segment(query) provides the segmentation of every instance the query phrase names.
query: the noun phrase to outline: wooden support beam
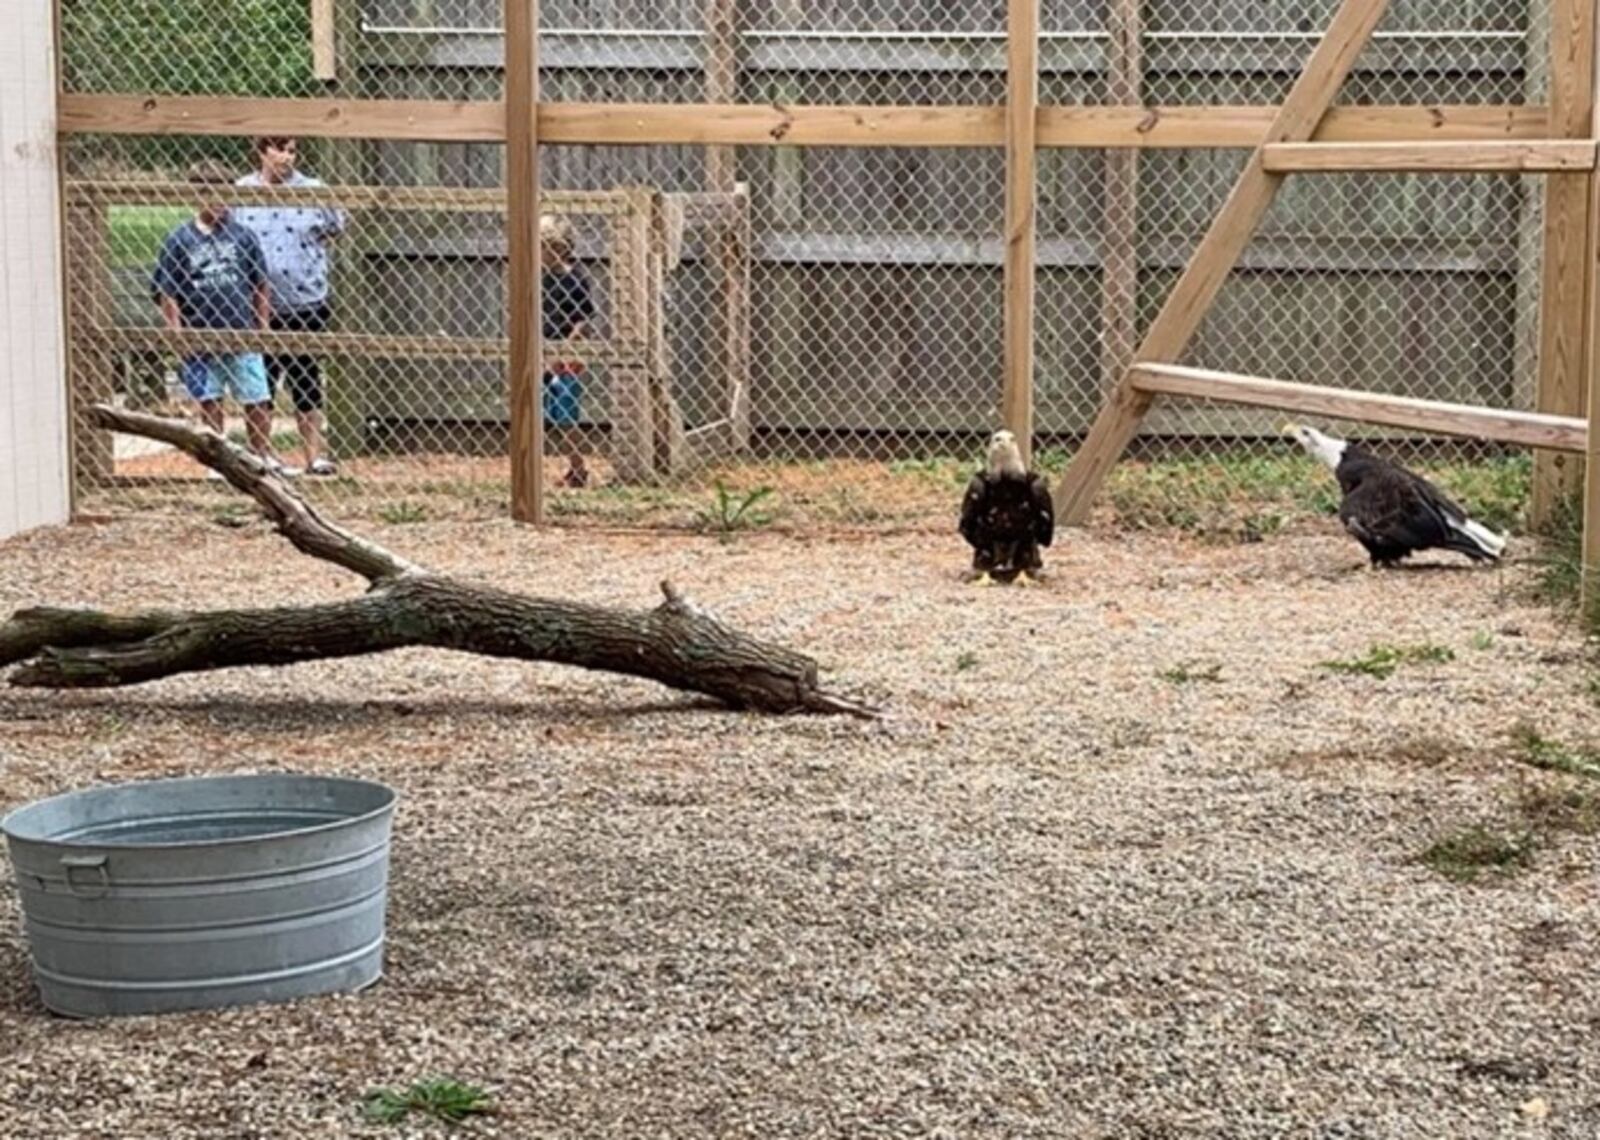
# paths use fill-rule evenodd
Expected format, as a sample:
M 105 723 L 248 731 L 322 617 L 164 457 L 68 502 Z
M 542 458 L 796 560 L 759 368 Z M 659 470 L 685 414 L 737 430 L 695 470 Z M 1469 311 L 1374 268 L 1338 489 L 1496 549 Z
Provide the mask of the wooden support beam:
M 382 359 L 438 359 L 503 360 L 509 357 L 510 343 L 507 338 L 486 338 L 346 332 L 313 333 L 245 330 L 168 329 L 157 327 L 91 327 L 86 325 L 73 328 L 73 340 L 98 351 L 166 351 L 176 354 L 243 351 L 286 354 L 297 353 Z M 623 364 L 643 362 L 644 352 L 614 341 L 568 341 L 561 350 L 595 364 Z
M 499 142 L 506 138 L 504 104 L 497 102 L 355 99 L 275 99 L 215 96 L 117 95 L 63 93 L 57 100 L 58 130 L 63 133 L 256 136 L 262 132 L 303 137 Z
M 541 525 L 545 519 L 543 390 L 539 223 L 537 24 L 537 0 L 503 0 L 505 43 L 505 107 L 508 279 L 510 355 L 508 365 L 512 515 L 517 521 Z
M 1169 362 L 1177 359 L 1199 326 L 1221 286 L 1271 204 L 1284 176 L 1264 170 L 1259 149 L 1249 160 L 1141 343 L 1135 358 L 1141 362 Z M 1387 0 L 1343 0 L 1329 27 L 1273 119 L 1262 144 L 1309 140 L 1387 7 Z M 1152 397 L 1125 380 L 1102 409 L 1057 488 L 1056 519 L 1068 525 L 1084 523 L 1098 488 L 1133 437 Z
M 1132 362 L 1137 343 L 1138 259 L 1138 150 L 1133 148 L 1106 149 L 1104 157 L 1100 260 L 1102 268 L 1101 327 L 1101 393 L 1111 393 Z M 1106 90 L 1107 101 L 1132 108 L 1141 106 L 1142 76 L 1141 38 L 1142 34 L 1141 0 L 1110 0 L 1107 16 L 1108 32 Z
M 1003 384 L 1001 406 L 1001 420 L 1014 435 L 1025 463 L 1031 458 L 1034 413 L 1033 392 L 1036 221 L 1035 201 L 1037 160 L 1036 147 L 1038 95 L 1038 0 L 1007 0 L 1007 64 L 1005 226 L 1003 281 Z
M 1584 419 L 1455 404 L 1353 390 L 1301 384 L 1241 374 L 1166 364 L 1134 364 L 1130 376 L 1132 386 L 1148 396 L 1160 395 L 1209 399 L 1434 433 L 1497 441 L 1501 443 L 1582 453 L 1589 433 Z
M 1591 140 L 1548 140 L 1356 143 L 1282 143 L 1263 147 L 1263 168 L 1272 173 L 1368 171 L 1395 172 L 1582 172 L 1595 169 L 1597 148 Z
M 1584 329 L 1583 373 L 1586 390 L 1588 436 L 1583 481 L 1580 592 L 1580 615 L 1583 626 L 1592 634 L 1600 634 L 1600 170 L 1587 176 L 1587 243 L 1584 270 L 1586 319 Z M 1592 10 L 1590 31 L 1593 37 L 1590 74 L 1591 82 L 1600 79 L 1600 23 L 1594 22 Z M 1591 99 L 1590 139 L 1600 144 L 1600 99 Z
M 1539 362 L 1535 407 L 1545 412 L 1580 416 L 1584 407 L 1584 373 L 1589 205 L 1588 179 L 1580 176 L 1552 176 L 1546 180 L 1542 276 L 1540 296 Z M 1595 99 L 1595 0 L 1550 0 L 1550 136 L 1590 139 Z M 1530 518 L 1536 530 L 1548 528 L 1583 486 L 1580 465 L 1561 455 L 1535 454 Z
M 334 81 L 338 79 L 335 24 L 335 0 L 310 0 L 311 47 L 312 51 L 312 74 L 317 80 L 325 82 Z
M 1001 147 L 1005 138 L 1005 108 L 999 105 L 945 106 L 558 103 L 538 105 L 540 141 L 553 144 L 642 145 L 675 144 L 782 146 Z M 505 116 L 502 102 L 359 99 L 267 99 L 244 97 L 64 93 L 57 98 L 58 129 L 62 134 L 173 135 L 254 135 L 263 131 L 304 137 L 471 142 L 504 142 Z M 1038 147 L 1180 149 L 1258 146 L 1278 113 L 1273 106 L 1043 106 L 1037 114 Z M 1522 105 L 1331 107 L 1311 137 L 1318 141 L 1510 140 L 1551 138 L 1548 108 Z

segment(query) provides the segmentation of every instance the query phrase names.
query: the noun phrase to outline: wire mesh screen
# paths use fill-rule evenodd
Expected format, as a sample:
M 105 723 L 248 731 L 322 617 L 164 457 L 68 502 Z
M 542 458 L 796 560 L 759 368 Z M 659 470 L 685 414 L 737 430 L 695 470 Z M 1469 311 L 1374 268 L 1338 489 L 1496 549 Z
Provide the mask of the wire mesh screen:
M 949 525 L 960 487 L 1001 416 L 1005 157 L 999 148 L 755 147 L 543 145 L 539 169 L 561 258 L 545 284 L 547 475 L 557 518 L 670 525 Z M 508 509 L 503 151 L 497 143 L 300 140 L 297 166 L 327 182 L 326 196 L 258 189 L 231 204 L 266 229 L 334 210 L 327 327 L 293 331 L 276 356 L 316 357 L 326 446 L 313 446 L 281 359 L 267 444 L 297 468 L 331 458 L 338 473 L 301 484 L 347 509 L 395 518 Z M 1529 407 L 1537 368 L 1541 178 L 1381 174 L 1291 177 L 1184 359 L 1218 369 L 1468 403 Z M 1005 5 L 894 0 L 624 0 L 608 5 L 549 0 L 540 8 L 540 97 L 554 103 L 1001 104 L 1006 90 Z M 64 79 L 71 90 L 491 101 L 503 90 L 500 0 L 335 0 L 322 27 L 301 0 L 228 5 L 72 0 L 63 6 Z M 1048 149 L 1039 154 L 1035 400 L 1038 462 L 1060 472 L 1241 169 L 1244 151 Z M 262 167 L 252 139 L 74 137 L 69 153 L 76 393 L 196 414 L 196 376 L 150 288 L 162 247 L 201 204 L 188 180 L 205 159 L 237 178 Z M 1272 105 L 1287 93 L 1337 6 L 1335 0 L 1046 0 L 1040 17 L 1040 99 L 1045 105 Z M 1102 498 L 1120 520 L 1234 534 L 1327 502 L 1327 481 L 1289 453 L 1270 414 L 1176 401 L 1154 415 Z M 1337 98 L 1347 106 L 1539 103 L 1548 85 L 1544 0 L 1396 0 Z M 224 499 L 193 464 L 121 440 L 112 454 L 78 434 L 83 502 L 103 509 Z M 1512 514 L 1526 485 L 1527 457 L 1389 431 L 1383 443 L 1414 462 L 1448 465 L 1449 480 L 1493 482 Z M 247 418 L 227 399 L 228 428 L 248 441 Z

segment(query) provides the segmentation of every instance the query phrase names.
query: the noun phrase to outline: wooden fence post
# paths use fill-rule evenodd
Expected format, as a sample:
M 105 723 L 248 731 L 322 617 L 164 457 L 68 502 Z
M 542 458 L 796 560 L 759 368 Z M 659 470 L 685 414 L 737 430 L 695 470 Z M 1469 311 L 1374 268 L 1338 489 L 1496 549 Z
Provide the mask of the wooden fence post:
M 1587 426 L 1581 547 L 1581 614 L 1583 625 L 1591 632 L 1600 633 L 1600 169 L 1586 175 L 1587 240 L 1584 273 L 1586 290 L 1582 378 L 1587 389 Z M 1590 2 L 1590 77 L 1600 74 L 1600 26 L 1596 26 Z M 1588 134 L 1592 140 L 1600 141 L 1600 104 L 1592 100 Z
M 1127 371 L 1137 344 L 1137 307 L 1139 274 L 1137 236 L 1138 172 L 1138 148 L 1111 148 L 1104 152 L 1104 185 L 1101 251 L 1102 281 L 1102 392 L 1109 394 Z M 1110 0 L 1108 14 L 1107 102 L 1135 107 L 1141 104 L 1141 0 Z
M 1004 273 L 1004 375 L 1001 419 L 1015 436 L 1025 462 L 1031 457 L 1034 411 L 1033 373 L 1034 349 L 1036 195 L 1035 191 L 1038 102 L 1038 0 L 1007 0 L 1007 49 L 1006 160 Z
M 1583 415 L 1587 265 L 1590 178 L 1582 174 L 1549 174 L 1546 180 L 1536 409 L 1547 413 L 1577 416 Z M 1595 0 L 1553 0 L 1550 6 L 1549 137 L 1589 137 L 1594 103 Z M 1536 529 L 1547 529 L 1582 484 L 1578 461 L 1569 456 L 1540 452 L 1535 454 L 1531 520 Z
M 537 0 L 504 0 L 507 230 L 508 253 L 510 447 L 513 519 L 538 525 L 544 523 L 544 429 L 542 409 L 542 324 L 540 314 L 539 194 L 537 148 Z

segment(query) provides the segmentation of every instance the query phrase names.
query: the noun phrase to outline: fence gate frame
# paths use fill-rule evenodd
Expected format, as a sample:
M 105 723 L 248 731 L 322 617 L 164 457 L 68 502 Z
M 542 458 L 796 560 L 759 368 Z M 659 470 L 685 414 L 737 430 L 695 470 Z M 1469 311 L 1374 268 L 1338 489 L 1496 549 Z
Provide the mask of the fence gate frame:
M 311 0 L 314 71 L 335 94 L 307 99 L 70 93 L 58 68 L 58 143 L 76 134 L 196 135 L 276 134 L 326 138 L 501 143 L 507 147 L 506 208 L 511 302 L 508 377 L 512 423 L 513 517 L 543 524 L 542 420 L 535 402 L 539 344 L 538 145 L 703 145 L 712 190 L 730 189 L 733 147 L 1003 147 L 1006 155 L 1004 421 L 1028 448 L 1032 442 L 1036 150 L 1044 146 L 1118 151 L 1107 172 L 1106 193 L 1125 197 L 1138 151 L 1159 148 L 1254 148 L 1250 160 L 1143 342 L 1129 358 L 1129 313 L 1107 283 L 1105 367 L 1116 386 L 1057 490 L 1063 518 L 1077 523 L 1154 398 L 1197 395 L 1535 445 L 1534 524 L 1547 526 L 1577 473 L 1559 452 L 1584 454 L 1583 610 L 1587 621 L 1600 627 L 1600 178 L 1596 172 L 1596 0 L 1550 0 L 1550 104 L 1330 106 L 1340 84 L 1386 8 L 1386 0 L 1345 0 L 1290 94 L 1280 106 L 1159 106 L 1137 101 L 1139 0 L 1108 0 L 1110 102 L 1097 105 L 1038 104 L 1039 0 L 1007 0 L 1007 96 L 1003 105 L 774 105 L 735 103 L 737 0 L 705 0 L 705 102 L 660 104 L 541 102 L 537 88 L 538 0 L 502 0 L 507 73 L 504 101 L 393 100 L 338 97 L 352 0 Z M 1547 172 L 1536 413 L 1498 411 L 1292 384 L 1173 365 L 1285 175 L 1328 171 Z M 748 389 L 735 392 L 729 432 L 737 441 L 748 424 Z

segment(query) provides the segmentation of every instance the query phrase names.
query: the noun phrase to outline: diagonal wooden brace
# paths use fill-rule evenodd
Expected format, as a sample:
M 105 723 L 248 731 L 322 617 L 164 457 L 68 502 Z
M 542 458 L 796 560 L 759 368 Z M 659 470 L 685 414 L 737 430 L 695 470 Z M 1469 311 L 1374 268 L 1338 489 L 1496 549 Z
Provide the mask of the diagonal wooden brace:
M 1272 202 L 1285 174 L 1268 172 L 1263 161 L 1263 148 L 1270 144 L 1309 141 L 1385 11 L 1389 0 L 1343 0 L 1342 4 L 1190 260 L 1135 354 L 1134 363 L 1174 363 L 1194 334 L 1223 284 Z M 1083 444 L 1076 453 L 1057 490 L 1056 518 L 1063 523 L 1081 526 L 1102 483 L 1132 439 L 1154 396 L 1136 388 L 1125 374 L 1102 409 Z

